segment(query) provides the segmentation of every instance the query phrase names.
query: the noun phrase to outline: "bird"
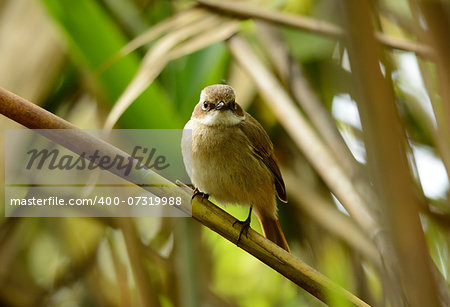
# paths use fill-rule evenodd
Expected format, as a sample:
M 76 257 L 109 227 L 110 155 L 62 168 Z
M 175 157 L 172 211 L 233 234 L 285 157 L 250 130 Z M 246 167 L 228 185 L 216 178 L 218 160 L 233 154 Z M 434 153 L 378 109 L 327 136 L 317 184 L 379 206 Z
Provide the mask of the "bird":
M 239 243 L 243 234 L 247 235 L 250 225 L 252 210 L 260 221 L 265 237 L 290 253 L 289 247 L 277 217 L 277 205 L 275 193 L 282 202 L 287 203 L 286 188 L 274 152 L 273 145 L 268 135 L 260 123 L 241 107 L 236 101 L 236 95 L 234 90 L 231 86 L 223 84 L 216 84 L 205 87 L 201 92 L 199 102 L 195 107 L 191 117 L 184 127 L 181 143 L 182 154 L 186 170 L 195 188 L 194 197 L 199 194 L 204 198 L 212 197 L 220 204 L 250 206 L 249 214 L 246 220 L 234 222 L 242 225 L 237 241 Z

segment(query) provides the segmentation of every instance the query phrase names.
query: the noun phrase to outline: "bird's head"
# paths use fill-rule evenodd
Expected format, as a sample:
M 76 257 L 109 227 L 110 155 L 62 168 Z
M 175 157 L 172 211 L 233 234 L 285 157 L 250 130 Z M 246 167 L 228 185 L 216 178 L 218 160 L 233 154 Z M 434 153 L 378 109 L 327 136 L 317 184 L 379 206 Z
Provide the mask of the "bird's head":
M 232 87 L 228 85 L 216 84 L 204 88 L 201 93 L 199 102 L 194 109 L 192 116 L 193 119 L 197 120 L 206 125 L 214 126 L 215 125 L 222 125 L 226 126 L 235 125 L 241 122 L 244 118 L 244 111 L 236 102 L 236 98 L 235 93 Z

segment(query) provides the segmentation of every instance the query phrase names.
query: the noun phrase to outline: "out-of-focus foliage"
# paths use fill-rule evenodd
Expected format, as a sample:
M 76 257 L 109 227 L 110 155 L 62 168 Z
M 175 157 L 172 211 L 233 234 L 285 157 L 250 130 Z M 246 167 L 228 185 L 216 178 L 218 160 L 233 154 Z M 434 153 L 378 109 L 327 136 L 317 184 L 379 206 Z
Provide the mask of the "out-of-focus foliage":
M 300 186 L 308 191 L 289 198 L 289 204 L 279 204 L 279 218 L 294 254 L 371 305 L 384 305 L 392 298 L 376 245 L 347 212 L 297 145 L 283 124 L 288 118 L 279 118 L 265 102 L 263 91 L 234 58 L 226 40 L 214 41 L 216 32 L 223 30 L 227 39 L 235 32 L 246 40 L 288 94 L 298 101 L 290 74 L 286 80 L 260 35 L 261 27 L 252 19 L 233 23 L 229 15 L 204 8 L 196 12 L 195 1 L 103 0 L 0 0 L 0 85 L 36 103 L 83 128 L 100 129 L 125 90 L 138 88 L 133 79 L 153 49 L 167 47 L 167 52 L 157 55 L 168 62 L 154 78 L 145 79 L 144 89 L 121 116 L 114 127 L 128 129 L 182 128 L 189 118 L 203 86 L 224 82 L 236 88 L 238 101 L 264 125 L 274 143 L 283 172 L 289 173 L 288 191 Z M 119 219 L 105 218 L 0 218 L 0 306 L 98 306 L 139 306 L 146 302 L 164 306 L 324 306 L 321 302 L 236 246 L 190 219 L 142 218 L 131 220 L 132 228 Z M 433 61 L 410 52 L 385 48 L 381 65 L 387 80 L 394 90 L 397 110 L 408 139 L 410 164 L 414 174 L 416 193 L 421 200 L 421 223 L 433 264 L 439 273 L 438 284 L 448 291 L 450 269 L 449 238 L 450 210 L 448 176 L 450 140 L 446 130 L 450 126 L 447 101 L 440 91 L 439 76 Z M 366 155 L 362 128 L 355 101 L 360 99 L 353 83 L 346 44 L 342 41 L 283 25 L 274 25 L 281 42 L 271 44 L 290 56 L 290 67 L 299 66 L 308 85 L 351 151 L 353 163 L 365 171 Z M 417 32 L 421 31 L 416 1 L 372 1 L 376 30 L 385 34 L 429 44 Z M 326 21 L 342 21 L 341 10 L 334 1 L 289 0 L 285 1 L 244 1 L 251 5 Z M 161 25 L 170 24 L 129 54 L 124 55 L 119 52 L 138 36 Z M 227 211 L 241 220 L 247 215 L 247 208 L 225 207 Z M 313 120 L 300 102 L 298 107 L 317 132 L 321 123 Z M 141 259 L 137 269 L 144 271 L 145 279 L 133 274 L 134 263 L 129 259 Z M 2 117 L 0 126 L 3 130 L 18 126 Z M 337 298 L 330 295 L 328 303 L 334 306 L 348 306 Z M 254 218 L 251 226 L 261 232 L 258 222 Z M 131 249 L 129 243 L 134 238 L 138 244 Z M 190 31 L 199 22 L 206 24 Z M 352 180 L 365 180 L 357 174 Z
M 139 57 L 134 54 L 125 57 L 99 73 L 100 66 L 124 45 L 127 39 L 119 27 L 101 6 L 101 4 L 94 1 L 83 0 L 81 1 L 43 1 L 44 5 L 52 16 L 60 25 L 61 32 L 66 41 L 70 55 L 70 60 L 76 62 L 78 66 L 88 74 L 87 87 L 92 88 L 98 99 L 105 103 L 105 107 L 110 106 L 120 95 L 136 72 L 139 64 Z M 133 105 L 129 112 L 123 116 L 124 125 L 131 128 L 174 128 L 181 126 L 181 120 L 177 118 L 174 103 L 170 100 L 165 90 L 155 81 Z

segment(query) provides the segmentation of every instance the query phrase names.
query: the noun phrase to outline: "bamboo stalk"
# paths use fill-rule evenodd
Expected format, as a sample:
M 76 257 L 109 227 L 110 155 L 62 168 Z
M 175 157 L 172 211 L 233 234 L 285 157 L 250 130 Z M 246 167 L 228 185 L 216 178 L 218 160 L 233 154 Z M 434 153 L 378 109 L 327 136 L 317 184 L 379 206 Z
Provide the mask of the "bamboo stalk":
M 255 18 L 267 21 L 273 23 L 285 25 L 291 27 L 334 38 L 340 39 L 344 38 L 344 32 L 342 28 L 331 23 L 314 19 L 309 17 L 274 11 L 258 7 L 235 1 L 223 1 L 201 0 L 197 0 L 199 5 L 210 9 L 228 13 L 241 18 Z M 399 38 L 392 37 L 382 33 L 377 33 L 376 37 L 379 42 L 390 48 L 414 52 L 424 57 L 431 57 L 433 54 L 432 49 L 428 46 L 418 43 Z
M 277 28 L 271 24 L 263 21 L 257 21 L 256 23 L 262 43 L 282 80 L 289 88 L 296 100 L 308 116 L 321 136 L 333 152 L 345 171 L 349 173 L 351 177 L 355 176 L 359 171 L 360 166 L 352 155 L 339 132 L 331 115 L 321 101 L 306 77 L 299 63 L 290 55 L 282 38 Z
M 439 1 L 427 1 L 419 0 L 414 2 L 411 0 L 410 5 L 413 9 L 414 16 L 417 24 L 416 28 L 420 39 L 432 46 L 436 54 L 434 58 L 437 74 L 437 91 L 441 95 L 429 95 L 432 105 L 437 125 L 435 132 L 437 149 L 439 150 L 448 175 L 450 178 L 450 74 L 450 58 L 449 53 L 450 43 L 448 37 L 448 30 L 450 26 L 450 18 L 448 14 L 449 5 Z M 426 86 L 430 91 L 433 87 L 433 78 L 429 69 L 425 69 L 425 65 L 419 62 L 425 81 Z M 427 31 L 419 25 L 424 20 L 427 25 Z M 420 12 L 416 11 L 420 8 Z
M 129 258 L 133 274 L 140 297 L 142 306 L 155 307 L 161 306 L 158 296 L 154 286 L 155 286 L 147 272 L 143 257 L 144 253 L 140 240 L 137 236 L 135 226 L 131 218 L 118 218 L 118 223 L 123 233 L 127 249 L 127 253 Z
M 286 251 L 250 228 L 247 236 L 243 236 L 238 246 L 251 254 L 325 303 L 330 293 L 340 296 L 353 306 L 370 306 L 354 295 L 336 284 Z M 112 155 L 121 155 L 126 158 L 131 157 L 122 151 L 107 143 L 81 132 L 73 125 L 51 113 L 18 96 L 0 87 L 0 113 L 21 124 L 31 129 L 75 129 L 79 132 L 64 135 L 71 138 L 67 140 L 61 140 L 53 134 L 47 134 L 48 137 L 76 153 L 83 151 L 96 149 L 102 152 L 106 152 Z M 235 244 L 240 231 L 240 225 L 234 225 L 236 219 L 209 201 L 196 197 L 192 202 L 192 217 L 204 225 Z M 151 178 L 153 182 L 172 184 L 171 182 L 149 170 L 142 169 L 138 171 L 133 168 L 133 172 L 139 173 L 124 179 L 131 180 L 138 180 L 144 178 Z M 175 196 L 181 197 L 183 205 L 190 201 L 191 189 L 178 189 Z M 157 195 L 164 195 L 164 190 L 147 187 L 142 187 Z
M 334 155 L 338 162 L 351 180 L 357 191 L 365 200 L 372 211 L 376 211 L 376 196 L 368 181 L 367 177 L 362 166 L 356 161 L 341 135 L 332 116 L 321 101 L 305 75 L 301 66 L 289 53 L 285 47 L 285 43 L 276 27 L 264 21 L 257 21 L 256 23 L 264 48 L 267 52 L 283 82 L 287 85 L 294 98 L 299 104 Z
M 366 258 L 373 262 L 378 269 L 382 267 L 379 253 L 372 241 L 360 230 L 350 217 L 339 211 L 325 198 L 315 191 L 307 184 L 296 177 L 293 172 L 283 167 L 282 171 L 288 191 L 289 198 L 294 200 L 295 204 L 303 214 L 307 214 L 312 220 L 333 235 L 340 238 L 356 251 L 360 253 Z
M 371 10 L 368 2 L 356 0 L 348 0 L 343 3 L 346 25 L 349 35 L 349 55 L 352 71 L 355 76 L 354 80 L 359 89 L 357 102 L 362 123 L 369 167 L 377 191 L 380 196 L 382 212 L 389 234 L 393 238 L 396 261 L 394 260 L 400 270 L 401 281 L 406 297 L 406 303 L 410 306 L 439 306 L 436 283 L 431 271 L 431 263 L 418 213 L 420 206 L 413 184 L 407 159 L 405 146 L 407 141 L 397 113 L 393 91 L 384 78 L 380 68 L 381 49 L 374 35 L 374 30 L 371 20 Z M 390 286 L 399 286 L 394 283 Z

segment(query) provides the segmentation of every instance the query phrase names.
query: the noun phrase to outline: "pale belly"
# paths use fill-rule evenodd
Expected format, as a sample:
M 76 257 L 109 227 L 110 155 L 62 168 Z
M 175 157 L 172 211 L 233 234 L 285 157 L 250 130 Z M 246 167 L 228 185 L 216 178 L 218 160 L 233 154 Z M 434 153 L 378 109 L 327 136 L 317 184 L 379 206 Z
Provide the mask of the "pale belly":
M 245 137 L 238 128 L 230 127 L 219 129 L 210 128 L 208 129 L 193 129 L 193 136 L 192 151 L 191 178 L 192 182 L 200 191 L 208 194 L 220 203 L 225 204 L 256 205 L 257 202 L 273 198 L 273 180 L 270 172 L 261 160 L 252 154 Z

